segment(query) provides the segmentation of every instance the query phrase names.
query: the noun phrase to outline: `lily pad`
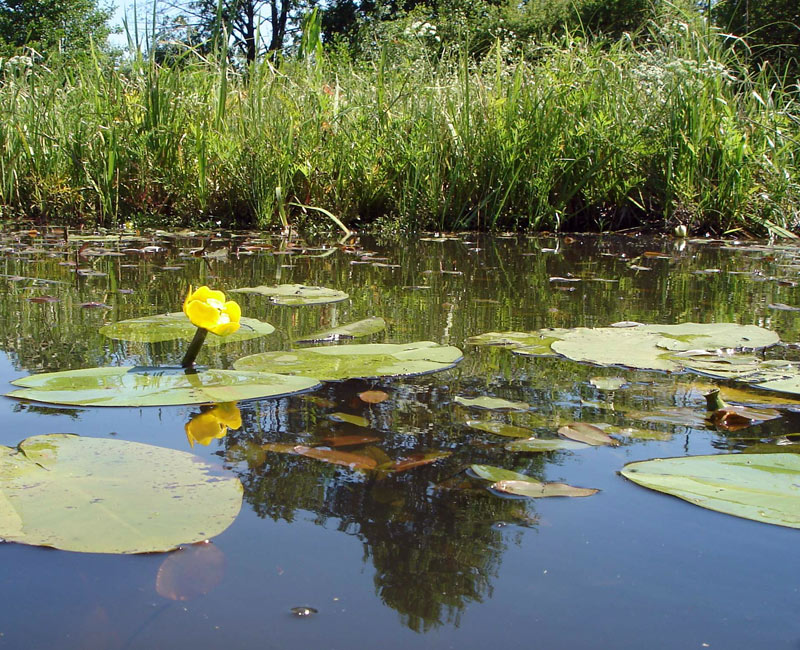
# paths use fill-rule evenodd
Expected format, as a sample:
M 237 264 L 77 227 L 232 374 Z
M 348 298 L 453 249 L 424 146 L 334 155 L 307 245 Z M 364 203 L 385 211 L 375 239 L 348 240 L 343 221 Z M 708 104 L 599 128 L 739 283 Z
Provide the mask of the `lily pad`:
M 534 431 L 530 429 L 496 421 L 474 420 L 470 420 L 465 423 L 471 428 L 491 433 L 496 435 L 515 438 L 529 438 L 534 435 Z
M 243 287 L 229 290 L 229 293 L 253 293 L 269 297 L 272 303 L 287 306 L 298 306 L 312 304 L 321 304 L 337 302 L 345 300 L 349 297 L 347 293 L 334 289 L 324 287 L 308 286 L 300 284 L 281 284 L 283 285 L 271 286 Z
M 525 411 L 530 409 L 530 405 L 525 402 L 518 402 L 486 396 L 482 396 L 475 398 L 468 398 L 460 396 L 456 396 L 454 401 L 460 405 L 468 407 L 488 410 L 509 411 Z
M 105 325 L 99 329 L 100 333 L 113 339 L 149 343 L 160 342 L 178 339 L 192 340 L 197 329 L 190 321 L 183 312 L 175 312 L 126 320 Z M 219 345 L 231 342 L 253 339 L 273 333 L 275 328 L 271 324 L 252 318 L 241 318 L 239 330 L 226 336 L 208 336 L 205 341 L 206 345 Z
M 658 334 L 642 331 L 638 328 L 609 328 L 577 328 L 564 335 L 562 339 L 554 342 L 551 347 L 556 352 L 574 361 L 595 363 L 601 365 L 611 365 L 642 369 L 666 371 L 680 371 L 681 365 L 669 357 L 669 353 L 658 345 L 664 338 Z
M 761 522 L 796 528 L 800 528 L 800 455 L 786 453 L 768 454 L 730 454 L 661 459 L 630 463 L 623 468 L 622 475 L 639 485 L 675 496 L 705 508 Z
M 239 480 L 232 476 L 213 475 L 211 466 L 192 454 L 123 440 L 87 438 L 65 434 L 50 434 L 27 438 L 16 448 L 0 447 L 0 536 L 7 541 L 58 548 L 64 550 L 100 553 L 140 553 L 170 551 L 183 544 L 206 540 L 221 533 L 234 521 L 241 507 L 243 489 Z
M 663 335 L 667 339 L 661 342 L 660 347 L 674 351 L 695 349 L 700 348 L 709 350 L 721 348 L 742 349 L 763 349 L 777 344 L 780 340 L 776 332 L 754 325 L 742 325 L 734 323 L 690 323 L 685 323 L 669 325 L 643 325 L 635 328 L 640 331 L 657 333 Z
M 301 343 L 310 342 L 332 341 L 344 339 L 362 338 L 386 329 L 386 323 L 384 319 L 380 317 L 372 317 L 338 327 L 318 332 L 296 340 Z
M 441 345 L 428 341 L 403 344 L 362 344 L 331 346 L 319 346 L 296 350 L 267 352 L 244 357 L 233 363 L 237 370 L 276 372 L 282 374 L 314 377 L 324 381 L 337 381 L 346 379 L 420 375 L 452 368 L 462 359 L 462 353 L 457 347 Z
M 22 388 L 11 392 L 6 396 L 50 403 L 83 406 L 156 406 L 230 402 L 267 397 L 278 397 L 314 389 L 320 385 L 316 379 L 255 372 L 210 369 L 197 371 L 186 371 L 180 368 L 122 367 L 106 367 L 38 374 L 16 380 L 11 383 Z

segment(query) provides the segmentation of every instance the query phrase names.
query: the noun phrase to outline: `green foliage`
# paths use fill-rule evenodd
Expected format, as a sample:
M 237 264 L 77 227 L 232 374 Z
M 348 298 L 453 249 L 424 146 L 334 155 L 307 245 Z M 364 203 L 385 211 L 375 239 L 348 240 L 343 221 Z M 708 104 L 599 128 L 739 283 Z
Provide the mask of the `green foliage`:
M 757 61 L 770 61 L 779 73 L 787 63 L 796 72 L 800 66 L 800 4 L 794 0 L 721 0 L 713 5 L 712 15 L 722 29 L 745 39 L 745 43 Z
M 67 53 L 81 53 L 89 49 L 92 42 L 97 46 L 103 45 L 110 32 L 108 21 L 111 15 L 111 8 L 104 6 L 100 6 L 97 0 L 0 0 L 0 54 L 13 54 L 19 47 L 26 46 L 42 53 L 55 49 Z
M 246 67 L 228 65 L 226 53 L 206 55 L 187 48 L 179 65 L 160 65 L 137 56 L 118 68 L 101 61 L 25 66 L 6 61 L 0 98 L 0 204 L 5 213 L 113 225 L 133 219 L 137 224 L 220 221 L 232 226 L 325 222 L 333 215 L 348 227 L 403 225 L 419 228 L 612 228 L 660 219 L 721 232 L 741 228 L 760 233 L 794 227 L 800 217 L 800 123 L 796 89 L 780 87 L 767 72 L 753 73 L 728 50 L 716 31 L 695 14 L 667 15 L 640 40 L 596 41 L 567 35 L 523 48 L 495 39 L 488 54 L 476 61 L 472 45 L 448 47 L 443 29 L 415 14 L 406 21 L 386 21 L 387 33 L 358 58 L 342 47 L 314 57 L 314 66 L 296 58 L 256 62 Z

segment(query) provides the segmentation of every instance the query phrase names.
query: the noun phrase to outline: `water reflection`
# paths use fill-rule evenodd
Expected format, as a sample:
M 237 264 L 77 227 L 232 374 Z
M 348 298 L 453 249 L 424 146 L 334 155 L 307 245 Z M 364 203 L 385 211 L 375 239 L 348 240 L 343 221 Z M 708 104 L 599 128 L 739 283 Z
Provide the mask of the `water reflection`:
M 213 440 L 222 438 L 227 434 L 229 429 L 236 430 L 240 428 L 242 424 L 240 411 L 236 403 L 223 403 L 212 406 L 202 407 L 200 412 L 193 414 L 185 426 L 185 431 L 190 447 L 194 447 L 195 443 L 208 447 Z

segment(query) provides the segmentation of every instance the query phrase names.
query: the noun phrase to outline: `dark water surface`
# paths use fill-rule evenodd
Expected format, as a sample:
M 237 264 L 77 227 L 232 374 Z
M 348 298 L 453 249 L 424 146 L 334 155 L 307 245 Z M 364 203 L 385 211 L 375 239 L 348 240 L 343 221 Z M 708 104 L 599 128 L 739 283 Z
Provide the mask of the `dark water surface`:
M 344 289 L 351 299 L 337 304 L 282 308 L 257 295 L 237 295 L 245 315 L 270 321 L 277 331 L 266 338 L 203 350 L 199 362 L 224 369 L 245 353 L 290 348 L 292 340 L 324 328 L 373 316 L 385 317 L 389 328 L 365 341 L 405 342 L 427 340 L 461 347 L 465 359 L 451 371 L 400 380 L 331 383 L 305 396 L 240 403 L 243 427 L 192 452 L 235 472 L 245 487 L 245 503 L 235 523 L 207 547 L 168 554 L 125 556 L 82 554 L 11 544 L 0 544 L 0 648 L 118 649 L 419 648 L 721 648 L 799 649 L 797 531 L 712 512 L 632 484 L 616 473 L 628 462 L 658 457 L 741 452 L 762 439 L 800 431 L 800 415 L 786 411 L 783 418 L 731 434 L 705 425 L 703 393 L 712 382 L 696 376 L 596 367 L 560 359 L 516 357 L 507 350 L 468 346 L 467 337 L 490 331 L 605 325 L 624 320 L 660 323 L 727 321 L 768 326 L 789 343 L 800 340 L 799 305 L 800 249 L 739 243 L 683 242 L 635 237 L 495 238 L 479 236 L 386 243 L 364 238 L 327 251 L 254 235 L 215 237 L 206 251 L 223 251 L 209 258 L 189 254 L 203 245 L 202 238 L 161 234 L 133 241 L 70 241 L 56 233 L 6 233 L 0 243 L 0 379 L 3 384 L 31 373 L 102 365 L 177 364 L 186 343 L 129 344 L 105 338 L 96 331 L 106 322 L 178 310 L 189 284 L 221 288 L 295 282 Z M 188 451 L 184 426 L 199 406 L 119 409 L 54 407 L 3 398 L 0 407 L 0 444 L 14 446 L 32 434 L 61 433 L 112 437 Z M 623 439 L 622 446 L 543 454 L 510 453 L 502 447 L 510 440 L 467 427 L 469 419 L 494 419 L 550 433 L 569 421 L 635 425 L 650 431 L 654 439 Z M 379 440 L 347 450 L 395 460 L 435 451 L 449 454 L 436 462 L 383 477 L 299 456 L 262 451 L 263 443 L 319 444 L 330 435 L 371 435 Z M 464 471 L 472 462 L 495 465 L 539 478 L 602 490 L 589 498 L 516 499 L 493 494 Z M 532 410 L 515 415 L 464 408 L 454 398 L 483 395 L 528 402 Z M 192 580 L 165 587 L 171 559 L 184 553 Z M 588 380 L 598 376 L 625 376 L 630 385 L 614 392 L 596 390 Z M 356 396 L 366 389 L 385 391 L 389 399 L 371 406 Z M 367 417 L 367 428 L 329 418 L 335 411 Z M 772 355 L 797 359 L 797 349 L 781 345 Z M 295 607 L 314 608 L 306 617 L 291 612 Z M 32 302 L 47 295 L 58 302 Z

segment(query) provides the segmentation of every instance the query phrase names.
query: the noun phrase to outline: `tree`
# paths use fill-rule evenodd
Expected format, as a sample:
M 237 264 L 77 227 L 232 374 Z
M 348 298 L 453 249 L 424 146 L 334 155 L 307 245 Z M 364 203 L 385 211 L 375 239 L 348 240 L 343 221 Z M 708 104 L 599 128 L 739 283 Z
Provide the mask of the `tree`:
M 207 41 L 211 41 L 223 28 L 230 38 L 234 49 L 244 56 L 247 61 L 252 62 L 265 50 L 271 52 L 281 50 L 284 46 L 289 27 L 296 18 L 296 10 L 300 8 L 301 0 L 193 0 L 185 11 L 196 20 L 195 28 Z
M 71 52 L 86 50 L 92 40 L 99 45 L 104 45 L 111 30 L 108 25 L 111 14 L 111 8 L 107 6 L 100 6 L 97 0 L 0 0 L 0 51 L 8 51 L 24 46 L 29 46 L 41 52 L 57 48 L 62 51 Z

